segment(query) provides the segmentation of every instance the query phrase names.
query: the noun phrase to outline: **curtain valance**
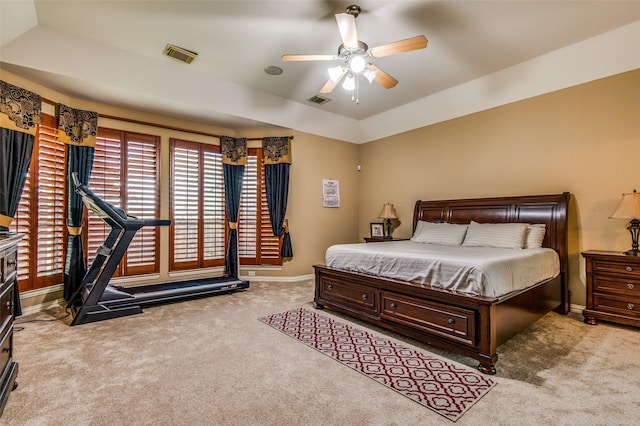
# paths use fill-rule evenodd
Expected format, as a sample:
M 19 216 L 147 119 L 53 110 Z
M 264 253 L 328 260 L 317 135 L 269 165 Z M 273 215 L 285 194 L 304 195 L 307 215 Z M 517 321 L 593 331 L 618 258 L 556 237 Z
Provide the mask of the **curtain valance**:
M 282 137 L 267 137 L 263 138 L 263 155 L 265 164 L 273 164 L 286 163 L 291 164 L 292 160 L 290 143 L 290 139 L 287 135 Z
M 30 134 L 35 136 L 37 128 L 41 121 L 41 97 L 33 92 L 18 87 L 0 80 L 0 126 L 3 128 Z
M 58 138 L 61 142 L 72 145 L 86 146 L 95 147 L 97 130 L 97 122 L 98 116 L 97 112 L 75 109 L 69 107 L 63 104 L 58 104 L 58 127 L 59 131 Z
M 221 136 L 220 139 L 221 148 L 223 164 L 233 165 L 235 166 L 247 164 L 247 138 L 235 138 L 227 136 Z

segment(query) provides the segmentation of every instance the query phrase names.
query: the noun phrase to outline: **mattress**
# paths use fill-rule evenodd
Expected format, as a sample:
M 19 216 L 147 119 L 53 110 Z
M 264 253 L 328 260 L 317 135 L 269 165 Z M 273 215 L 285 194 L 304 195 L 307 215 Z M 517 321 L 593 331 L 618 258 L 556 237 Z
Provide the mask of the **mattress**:
M 428 287 L 444 289 L 476 296 L 499 297 L 531 286 L 557 276 L 560 270 L 558 253 L 548 248 L 518 249 L 454 246 L 418 243 L 410 241 L 385 242 L 335 245 L 328 248 L 325 257 L 326 265 L 335 269 L 406 281 Z

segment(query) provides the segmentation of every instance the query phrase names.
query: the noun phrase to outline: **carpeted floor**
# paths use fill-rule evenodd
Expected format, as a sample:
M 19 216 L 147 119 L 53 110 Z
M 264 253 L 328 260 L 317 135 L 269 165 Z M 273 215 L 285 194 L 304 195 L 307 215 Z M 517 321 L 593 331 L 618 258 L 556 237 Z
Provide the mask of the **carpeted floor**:
M 549 314 L 499 348 L 498 374 L 491 379 L 499 383 L 455 423 L 323 355 L 284 334 L 275 333 L 256 318 L 291 309 L 312 308 L 313 282 L 293 283 L 252 282 L 249 291 L 148 308 L 140 315 L 69 328 L 69 320 L 25 323 L 29 320 L 49 320 L 62 313 L 50 312 L 19 318 L 15 338 L 15 359 L 20 363 L 19 388 L 11 394 L 0 423 L 4 425 L 258 425 L 577 425 L 634 425 L 640 412 L 640 330 L 606 324 L 591 327 L 582 323 L 580 316 Z M 372 328 L 327 310 L 323 314 L 413 347 L 420 348 L 457 363 L 474 367 L 477 362 Z

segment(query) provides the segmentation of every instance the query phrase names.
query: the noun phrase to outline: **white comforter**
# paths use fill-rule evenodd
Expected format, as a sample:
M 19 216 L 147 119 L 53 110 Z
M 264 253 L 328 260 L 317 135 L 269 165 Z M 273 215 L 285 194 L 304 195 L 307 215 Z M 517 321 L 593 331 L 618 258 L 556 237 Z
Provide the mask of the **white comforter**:
M 498 297 L 559 275 L 559 258 L 555 251 L 547 248 L 525 249 L 509 249 L 477 247 L 450 246 L 418 243 L 410 241 L 387 242 L 333 245 L 326 250 L 326 265 L 332 268 L 412 282 L 428 286 L 447 289 L 479 296 Z

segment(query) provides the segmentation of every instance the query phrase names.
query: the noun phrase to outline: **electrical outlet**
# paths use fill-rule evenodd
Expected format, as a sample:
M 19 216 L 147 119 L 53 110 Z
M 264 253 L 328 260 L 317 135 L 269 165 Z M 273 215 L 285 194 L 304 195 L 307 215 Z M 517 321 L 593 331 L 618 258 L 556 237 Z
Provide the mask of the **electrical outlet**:
M 257 275 L 255 273 L 255 271 L 248 271 L 248 276 L 253 276 Z

